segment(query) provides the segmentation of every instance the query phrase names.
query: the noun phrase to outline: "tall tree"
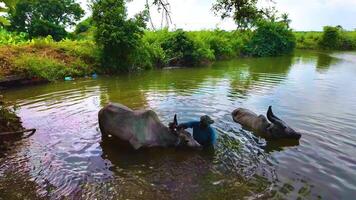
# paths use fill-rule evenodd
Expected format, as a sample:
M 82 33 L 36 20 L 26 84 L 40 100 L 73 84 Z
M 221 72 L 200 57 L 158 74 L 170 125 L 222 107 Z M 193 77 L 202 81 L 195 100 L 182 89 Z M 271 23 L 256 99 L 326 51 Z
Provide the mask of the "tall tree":
M 246 29 L 255 26 L 257 22 L 261 19 L 266 18 L 274 18 L 275 12 L 274 7 L 258 7 L 257 5 L 260 0 L 216 0 L 216 2 L 213 6 L 213 10 L 215 14 L 220 15 L 222 19 L 229 17 L 233 18 L 239 29 Z M 271 0 L 265 0 L 267 1 L 274 2 Z
M 281 22 L 284 23 L 289 29 L 289 24 L 290 24 L 292 20 L 289 19 L 289 17 L 288 13 L 283 13 L 280 18 L 281 18 Z
M 15 9 L 9 13 L 9 17 L 11 24 L 10 29 L 21 32 L 27 32 L 32 37 L 52 35 L 54 39 L 59 40 L 63 38 L 66 34 L 65 28 L 74 25 L 84 14 L 84 10 L 80 6 L 80 5 L 73 0 L 20 0 L 16 5 Z
M 125 71 L 130 70 L 130 57 L 139 45 L 142 34 L 143 36 L 143 31 L 146 26 L 146 17 L 147 13 L 141 13 L 130 19 L 128 19 L 124 0 L 93 0 L 93 7 L 92 5 L 93 14 L 92 19 L 96 28 L 94 36 L 96 42 L 102 49 L 102 60 L 105 66 L 111 67 L 109 70 L 118 70 Z

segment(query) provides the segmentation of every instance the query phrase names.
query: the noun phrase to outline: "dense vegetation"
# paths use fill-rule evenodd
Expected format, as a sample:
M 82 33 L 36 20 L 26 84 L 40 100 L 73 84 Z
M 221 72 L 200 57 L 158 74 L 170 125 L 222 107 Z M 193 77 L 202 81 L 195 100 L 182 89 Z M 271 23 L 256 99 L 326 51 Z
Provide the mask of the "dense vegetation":
M 340 26 L 335 27 L 325 26 L 323 32 L 295 32 L 297 44 L 297 48 L 304 49 L 313 49 L 334 50 L 356 50 L 356 31 L 344 31 Z

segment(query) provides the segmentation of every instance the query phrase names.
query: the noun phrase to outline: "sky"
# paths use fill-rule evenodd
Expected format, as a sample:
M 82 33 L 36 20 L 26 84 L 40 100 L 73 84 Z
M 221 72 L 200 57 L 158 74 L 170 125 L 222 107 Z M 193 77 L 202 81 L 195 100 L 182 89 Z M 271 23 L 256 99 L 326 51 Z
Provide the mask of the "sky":
M 262 0 L 262 5 L 273 5 L 282 13 L 287 12 L 292 21 L 291 26 L 294 30 L 301 31 L 320 31 L 326 25 L 331 25 L 333 26 L 340 25 L 348 30 L 352 30 L 356 29 L 356 0 L 275 0 L 275 5 Z M 215 0 L 169 0 L 171 7 L 172 25 L 169 26 L 172 28 L 182 28 L 185 30 L 190 30 L 213 29 L 218 28 L 226 30 L 232 30 L 237 27 L 231 19 L 222 20 L 211 11 L 211 7 Z M 129 16 L 132 16 L 142 10 L 143 10 L 146 0 L 132 0 L 132 2 L 128 3 L 128 10 Z M 156 28 L 161 26 L 161 14 L 158 13 L 156 9 L 151 9 L 151 16 Z M 87 0 L 79 0 L 84 8 L 87 4 Z M 89 9 L 86 9 L 88 14 L 86 15 L 90 15 Z

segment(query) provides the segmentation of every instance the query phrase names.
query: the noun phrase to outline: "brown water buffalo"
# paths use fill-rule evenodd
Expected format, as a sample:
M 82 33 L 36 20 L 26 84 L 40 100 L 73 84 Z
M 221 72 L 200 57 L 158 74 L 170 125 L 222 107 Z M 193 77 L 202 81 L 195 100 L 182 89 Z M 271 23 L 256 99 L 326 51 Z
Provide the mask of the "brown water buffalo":
M 258 115 L 248 109 L 240 108 L 237 109 L 232 112 L 232 116 L 234 121 L 251 130 L 258 133 L 267 138 L 272 139 L 295 139 L 299 140 L 301 138 L 301 134 L 297 132 L 290 127 L 282 120 L 275 116 L 272 111 L 272 107 L 270 105 L 267 112 L 267 118 L 262 115 Z
M 198 144 L 189 133 L 183 130 L 177 130 L 178 121 L 175 115 L 174 122 L 169 124 L 169 127 L 162 124 L 155 112 L 151 110 L 132 110 L 124 105 L 118 104 L 110 103 L 99 111 L 98 117 L 99 119 L 99 125 L 103 138 L 110 136 L 116 137 L 124 143 L 129 144 L 135 149 L 151 147 L 187 146 L 186 147 L 200 148 L 199 142 Z

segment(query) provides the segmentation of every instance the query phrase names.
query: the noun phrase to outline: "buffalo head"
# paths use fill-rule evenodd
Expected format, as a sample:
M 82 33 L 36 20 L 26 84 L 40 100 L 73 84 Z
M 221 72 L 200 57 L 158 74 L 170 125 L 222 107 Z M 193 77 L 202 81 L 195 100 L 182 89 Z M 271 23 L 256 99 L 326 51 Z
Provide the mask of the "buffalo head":
M 175 115 L 174 118 L 173 122 L 169 123 L 169 128 L 170 132 L 177 136 L 178 138 L 177 146 L 189 147 L 194 148 L 200 148 L 201 146 L 191 135 L 191 134 L 183 129 L 178 129 L 177 115 Z
M 268 119 L 271 123 L 267 130 L 268 133 L 271 138 L 279 138 L 298 139 L 298 141 L 301 137 L 301 135 L 302 134 L 298 133 L 290 127 L 282 120 L 276 116 L 274 114 L 270 105 L 267 112 L 267 117 Z

